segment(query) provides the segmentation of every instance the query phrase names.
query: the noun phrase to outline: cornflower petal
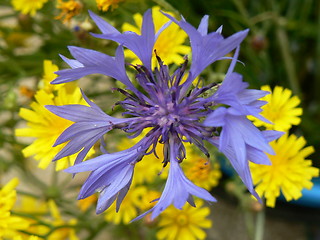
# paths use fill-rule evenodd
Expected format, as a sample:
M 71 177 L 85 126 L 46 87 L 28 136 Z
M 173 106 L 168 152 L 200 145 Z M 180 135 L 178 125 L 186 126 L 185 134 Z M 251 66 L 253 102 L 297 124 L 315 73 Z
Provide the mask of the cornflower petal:
M 183 205 L 188 201 L 192 206 L 193 204 L 192 194 L 207 201 L 216 202 L 216 199 L 206 190 L 195 185 L 188 179 L 187 179 L 178 163 L 177 156 L 177 148 L 175 144 L 171 143 L 170 150 L 170 168 L 168 178 L 164 189 L 162 194 L 157 203 L 154 207 L 149 210 L 131 221 L 135 221 L 140 219 L 152 211 L 151 219 L 155 218 L 170 205 L 173 204 L 177 208 L 182 209 Z
M 58 55 L 72 68 L 77 68 L 84 67 L 84 65 L 78 61 L 73 59 L 70 59 L 60 54 Z
M 73 69 L 66 69 L 55 72 L 60 76 L 51 82 L 51 84 L 57 84 L 64 83 L 76 80 L 83 77 L 87 75 L 99 73 L 116 79 L 124 84 L 131 90 L 135 92 L 137 91 L 129 79 L 126 73 L 124 58 L 123 49 L 121 45 L 117 48 L 115 57 L 110 56 L 100 52 L 89 49 L 82 48 L 80 47 L 70 46 L 69 50 L 71 54 L 76 60 L 69 59 L 63 56 L 62 55 L 62 59 Z
M 133 32 L 125 32 L 121 34 L 120 32 L 112 30 L 108 33 L 108 27 L 101 24 L 100 19 L 98 19 L 98 23 L 96 22 L 103 34 L 92 34 L 94 37 L 111 40 L 117 42 L 122 45 L 126 47 L 136 54 L 140 59 L 146 68 L 151 71 L 151 59 L 154 45 L 155 41 L 155 33 L 154 26 L 152 18 L 151 10 L 150 9 L 145 12 L 143 19 L 142 27 L 141 32 L 141 36 Z M 96 18 L 92 19 L 95 21 Z M 164 29 L 160 30 L 163 31 Z
M 221 106 L 208 116 L 204 122 L 205 127 L 206 126 L 222 127 L 221 133 L 219 139 L 211 140 L 208 141 L 218 147 L 221 152 L 223 152 L 230 161 L 232 165 L 249 190 L 255 197 L 259 198 L 254 190 L 251 176 L 249 168 L 249 164 L 248 160 L 250 160 L 264 164 L 269 165 L 270 162 L 264 153 L 274 154 L 273 149 L 269 146 L 268 141 L 280 136 L 280 134 L 273 132 L 261 132 L 245 117 L 235 111 L 231 107 L 227 109 Z
M 272 123 L 258 113 L 262 112 L 261 107 L 267 103 L 265 101 L 257 100 L 260 98 L 270 93 L 269 92 L 258 90 L 251 89 L 247 89 L 248 83 L 242 81 L 242 75 L 232 72 L 233 73 L 227 74 L 223 82 L 216 92 L 208 99 L 217 103 L 224 104 L 231 106 L 244 115 L 252 115 L 263 121 L 268 123 Z
M 184 84 L 184 89 L 186 89 L 190 86 L 192 82 L 207 66 L 218 60 L 237 47 L 241 43 L 248 33 L 248 29 L 234 34 L 228 38 L 224 38 L 219 31 L 215 32 L 207 33 L 208 23 L 208 16 L 203 17 L 199 26 L 198 30 L 190 24 L 182 17 L 182 20 L 178 21 L 173 17 L 168 14 L 162 13 L 178 25 L 189 35 L 192 51 L 192 63 L 190 68 L 190 72 L 188 78 Z
M 86 97 L 84 93 L 82 93 L 83 97 L 90 106 L 90 107 L 87 106 L 74 104 L 61 106 L 47 105 L 46 108 L 50 111 L 58 116 L 69 120 L 75 122 L 69 127 L 59 136 L 54 145 L 55 146 L 63 143 L 69 141 L 65 147 L 55 156 L 54 161 L 81 151 L 77 157 L 75 163 L 78 163 L 82 161 L 89 150 L 104 134 L 113 129 L 116 124 L 126 123 L 132 121 L 132 119 L 120 119 L 112 117 L 106 114 L 95 104 Z
M 68 168 L 64 171 L 71 173 L 76 173 L 88 171 L 92 171 L 80 191 L 78 199 L 82 199 L 88 197 L 96 192 L 100 192 L 97 208 L 97 214 L 98 214 L 104 211 L 113 203 L 116 198 L 118 198 L 117 209 L 119 209 L 121 202 L 126 194 L 131 184 L 135 164 L 141 157 L 149 146 L 147 143 L 150 139 L 145 138 L 131 148 L 115 153 L 108 153 L 78 164 Z
M 120 32 L 110 24 L 104 20 L 100 17 L 96 15 L 96 14 L 89 10 L 89 12 L 88 10 L 90 16 L 96 24 L 100 30 L 103 34 L 120 34 Z

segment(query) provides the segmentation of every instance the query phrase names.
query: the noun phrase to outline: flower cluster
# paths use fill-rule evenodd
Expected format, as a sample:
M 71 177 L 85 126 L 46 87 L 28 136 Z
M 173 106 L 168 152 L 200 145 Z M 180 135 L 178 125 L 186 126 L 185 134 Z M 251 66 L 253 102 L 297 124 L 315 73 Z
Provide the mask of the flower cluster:
M 51 83 L 58 84 L 73 81 L 90 74 L 104 74 L 119 81 L 126 86 L 126 89 L 115 88 L 126 97 L 115 104 L 124 109 L 125 118 L 117 118 L 106 114 L 83 94 L 88 106 L 83 105 L 45 106 L 53 113 L 74 123 L 61 134 L 54 145 L 68 143 L 55 157 L 55 161 L 78 152 L 77 163 L 65 171 L 72 173 L 91 171 L 90 175 L 82 187 L 78 199 L 85 198 L 100 191 L 97 207 L 97 213 L 105 212 L 115 200 L 118 210 L 131 185 L 135 167 L 148 153 L 157 155 L 156 148 L 159 143 L 163 145 L 163 167 L 170 165 L 166 184 L 160 197 L 152 208 L 135 219 L 139 219 L 152 211 L 151 220 L 172 204 L 180 210 L 186 202 L 195 207 L 193 195 L 208 201 L 215 202 L 215 198 L 206 190 L 197 186 L 186 177 L 180 165 L 186 157 L 185 144 L 194 144 L 209 158 L 209 152 L 204 143 L 209 142 L 226 155 L 244 183 L 252 194 L 259 198 L 254 189 L 249 168 L 249 161 L 261 164 L 271 164 L 265 153 L 274 154 L 268 143 L 282 135 L 276 131 L 259 131 L 246 116 L 252 115 L 263 121 L 270 122 L 258 114 L 265 102 L 258 100 L 269 92 L 248 89 L 248 84 L 242 81 L 242 76 L 234 71 L 241 43 L 249 30 L 240 31 L 227 38 L 222 37 L 222 26 L 215 32 L 208 33 L 208 16 L 203 17 L 198 28 L 193 27 L 183 18 L 179 21 L 167 13 L 163 13 L 169 20 L 156 33 L 150 9 L 144 14 L 140 34 L 132 32 L 120 32 L 94 13 L 89 13 L 103 34 L 91 34 L 98 38 L 115 41 L 119 44 L 114 57 L 94 50 L 77 47 L 69 47 L 70 53 L 75 59 L 62 58 L 72 68 L 58 71 L 59 76 Z M 188 57 L 172 74 L 164 63 L 154 47 L 156 41 L 170 24 L 176 24 L 188 35 L 191 44 L 192 60 L 188 71 Z M 114 129 L 123 130 L 133 138 L 140 136 L 141 140 L 133 146 L 122 151 L 109 153 L 102 148 L 103 154 L 93 159 L 81 163 L 89 149 L 100 139 L 101 146 L 105 146 L 104 134 Z M 216 61 L 230 58 L 224 56 L 235 49 L 230 66 L 222 83 L 212 83 L 202 86 L 192 84 L 204 69 Z M 142 62 L 137 65 L 129 65 L 137 72 L 135 78 L 140 87 L 136 87 L 127 75 L 124 54 L 124 47 L 132 51 Z M 153 51 L 159 66 L 152 68 Z M 149 129 L 145 135 L 141 136 L 145 129 Z
M 311 146 L 305 147 L 306 141 L 303 136 L 299 137 L 293 134 L 289 135 L 289 131 L 292 125 L 298 125 L 301 121 L 299 116 L 302 114 L 302 108 L 298 107 L 300 100 L 297 96 L 292 96 L 291 90 L 278 86 L 271 90 L 270 86 L 262 86 L 262 90 L 270 91 L 270 94 L 261 99 L 269 102 L 262 107 L 261 115 L 270 120 L 272 124 L 263 122 L 257 118 L 252 118 L 255 125 L 260 127 L 262 126 L 268 129 L 277 130 L 287 132 L 282 137 L 277 140 L 271 142 L 270 144 L 276 155 L 271 155 L 267 154 L 272 164 L 269 166 L 250 163 L 250 168 L 252 175 L 254 184 L 256 185 L 256 190 L 260 196 L 265 198 L 267 207 L 275 207 L 276 202 L 276 198 L 280 196 L 280 191 L 287 201 L 296 200 L 303 196 L 301 192 L 304 188 L 311 189 L 313 185 L 311 178 L 319 176 L 319 169 L 312 166 L 312 161 L 305 158 L 314 152 L 314 148 Z
M 16 201 L 16 192 L 15 187 L 18 185 L 19 181 L 17 178 L 14 178 L 10 181 L 0 189 L 0 239 L 7 238 L 13 239 L 13 238 L 18 235 L 19 230 L 26 230 L 29 226 L 29 225 L 28 221 L 22 218 L 17 216 L 13 216 L 11 211 Z
M 72 122 L 63 118 L 56 116 L 49 111 L 43 106 L 50 104 L 58 105 L 73 104 L 86 104 L 81 95 L 80 89 L 77 85 L 76 82 L 58 85 L 52 85 L 48 83 L 57 76 L 52 72 L 58 70 L 58 67 L 48 60 L 44 60 L 44 75 L 42 81 L 40 81 L 38 90 L 35 94 L 35 100 L 30 104 L 32 109 L 21 108 L 19 113 L 20 117 L 28 121 L 26 128 L 21 128 L 15 129 L 15 135 L 21 137 L 29 137 L 36 138 L 31 144 L 22 150 L 23 155 L 26 157 L 34 156 L 35 159 L 39 161 L 38 167 L 44 169 L 48 167 L 56 154 L 62 149 L 64 145 L 61 145 L 56 147 L 52 147 L 58 136 L 67 128 L 72 124 Z M 73 165 L 76 160 L 76 156 L 71 156 L 69 155 L 57 163 L 56 170 L 64 169 L 70 165 Z M 92 155 L 95 151 L 91 149 L 88 155 Z

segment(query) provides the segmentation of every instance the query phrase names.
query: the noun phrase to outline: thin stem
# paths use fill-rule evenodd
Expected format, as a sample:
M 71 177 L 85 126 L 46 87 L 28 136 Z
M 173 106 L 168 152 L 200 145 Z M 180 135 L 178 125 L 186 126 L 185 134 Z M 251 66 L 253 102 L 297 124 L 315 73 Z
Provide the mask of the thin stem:
M 33 193 L 28 192 L 21 190 L 17 190 L 15 191 L 19 194 L 17 195 L 23 195 L 31 197 L 37 199 L 42 198 L 40 196 Z
M 249 237 L 251 238 L 249 239 L 253 239 L 254 235 L 254 224 L 253 213 L 246 210 L 243 211 L 244 216 L 246 229 Z
M 256 224 L 254 240 L 263 240 L 264 233 L 265 221 L 265 209 L 263 208 L 262 210 L 257 213 Z
M 97 229 L 96 227 L 87 238 L 86 240 L 92 240 L 99 234 L 101 230 L 103 230 L 108 223 L 106 221 L 102 221 L 97 227 Z

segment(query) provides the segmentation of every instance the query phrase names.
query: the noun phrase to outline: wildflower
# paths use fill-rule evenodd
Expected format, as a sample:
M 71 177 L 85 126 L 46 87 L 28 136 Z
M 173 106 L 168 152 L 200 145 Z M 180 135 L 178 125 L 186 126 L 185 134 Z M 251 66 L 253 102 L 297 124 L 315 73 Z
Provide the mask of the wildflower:
M 59 88 L 63 87 L 63 84 L 59 85 L 54 85 L 50 84 L 51 81 L 57 77 L 57 76 L 54 72 L 58 71 L 59 70 L 57 65 L 53 64 L 51 60 L 44 60 L 43 64 L 44 66 L 43 71 L 44 69 L 44 73 L 42 78 L 38 85 L 38 88 L 41 89 L 45 90 L 45 92 L 50 93 L 59 89 Z
M 169 239 L 167 240 L 185 239 L 193 240 L 200 239 L 206 239 L 206 234 L 203 228 L 211 228 L 212 224 L 211 220 L 207 219 L 210 213 L 210 209 L 207 207 L 203 207 L 203 201 L 196 201 L 198 209 L 193 208 L 189 205 L 186 205 L 182 210 L 176 209 L 172 206 L 165 210 L 161 216 L 158 226 L 161 228 L 156 235 L 157 239 Z
M 51 71 L 58 68 L 50 61 L 44 61 L 45 74 L 39 85 L 42 88 L 35 93 L 35 101 L 30 104 L 32 110 L 24 108 L 21 108 L 19 114 L 23 119 L 27 120 L 28 128 L 15 129 L 15 135 L 25 137 L 34 137 L 37 139 L 31 144 L 23 149 L 22 153 L 27 157 L 34 156 L 36 160 L 40 161 L 38 167 L 44 169 L 48 167 L 54 157 L 66 144 L 51 148 L 60 134 L 73 123 L 72 122 L 63 118 L 57 116 L 46 109 L 43 105 L 51 104 L 55 105 L 74 104 L 85 104 L 84 100 L 81 96 L 80 90 L 76 83 L 63 84 L 63 86 L 58 86 L 50 87 L 48 82 L 52 80 L 55 76 Z M 76 160 L 76 156 L 69 156 L 58 161 L 55 169 L 58 171 L 72 165 Z M 94 151 L 90 149 L 89 155 L 93 155 Z
M 241 31 L 227 38 L 221 35 L 222 28 L 208 34 L 208 16 L 204 16 L 197 30 L 183 19 L 179 21 L 167 14 L 162 13 L 185 31 L 190 39 L 192 51 L 192 62 L 186 80 L 181 83 L 188 64 L 188 59 L 171 76 L 167 66 L 163 64 L 160 56 L 156 55 L 159 66 L 152 71 L 152 59 L 155 42 L 159 33 L 169 25 L 167 24 L 156 33 L 150 9 L 143 16 L 141 35 L 131 32 L 121 33 L 95 14 L 89 13 L 103 34 L 93 34 L 93 36 L 114 41 L 119 44 L 114 57 L 93 50 L 76 47 L 68 47 L 74 59 L 62 58 L 72 68 L 56 72 L 60 76 L 51 83 L 56 84 L 69 82 L 90 74 L 99 73 L 113 78 L 126 85 L 126 89 L 116 89 L 127 98 L 116 103 L 125 110 L 126 118 L 117 118 L 109 116 L 83 95 L 90 107 L 78 105 L 46 106 L 52 113 L 75 122 L 57 139 L 57 144 L 69 141 L 67 146 L 56 156 L 55 160 L 88 148 L 100 139 L 102 146 L 106 144 L 102 136 L 113 129 L 120 129 L 130 134 L 132 138 L 142 135 L 141 140 L 130 148 L 117 152 L 110 153 L 101 148 L 103 154 L 91 160 L 76 164 L 65 171 L 72 173 L 92 171 L 80 191 L 79 200 L 100 191 L 97 207 L 97 213 L 103 212 L 116 200 L 117 210 L 131 186 L 135 165 L 140 164 L 145 155 L 154 153 L 158 143 L 163 144 L 163 167 L 170 164 L 168 176 L 163 192 L 153 208 L 139 216 L 136 220 L 152 212 L 151 219 L 155 218 L 171 204 L 180 210 L 186 202 L 194 206 L 193 195 L 213 203 L 216 199 L 206 190 L 193 184 L 183 173 L 180 164 L 186 157 L 185 144 L 191 143 L 196 146 L 209 158 L 209 153 L 204 144 L 205 140 L 215 146 L 228 157 L 232 164 L 251 193 L 258 197 L 254 190 L 248 164 L 248 159 L 263 164 L 270 164 L 269 160 L 265 152 L 272 154 L 274 150 L 267 144 L 281 135 L 275 131 L 259 131 L 247 118 L 248 114 L 267 121 L 259 113 L 264 102 L 257 99 L 267 95 L 264 91 L 247 89 L 248 85 L 242 81 L 242 75 L 232 72 L 237 61 L 240 44 L 247 34 L 248 30 Z M 206 86 L 192 85 L 193 82 L 207 66 L 220 59 L 236 48 L 236 50 L 225 78 L 222 84 L 211 83 Z M 128 48 L 140 58 L 142 65 L 131 66 L 137 71 L 136 79 L 143 90 L 139 91 L 130 80 L 126 72 L 123 47 Z M 152 128 L 144 136 L 143 131 L 147 128 Z M 212 89 L 212 95 L 202 94 Z M 81 152 L 78 156 L 79 161 L 83 159 Z
M 106 221 L 111 222 L 115 224 L 120 224 L 121 222 L 125 224 L 127 224 L 136 216 L 138 212 L 137 210 L 141 205 L 141 201 L 142 197 L 146 194 L 147 190 L 144 186 L 138 186 L 131 188 L 127 195 L 125 197 L 121 205 L 122 211 L 118 211 L 121 209 L 114 210 L 116 209 L 116 205 L 114 202 L 110 207 L 105 213 L 105 217 Z
M 80 239 L 76 236 L 75 230 L 72 226 L 76 225 L 76 219 L 71 219 L 67 222 L 63 220 L 60 214 L 60 212 L 57 206 L 53 200 L 49 200 L 48 204 L 49 206 L 52 218 L 51 224 L 57 228 L 56 230 L 51 233 L 48 239 L 50 240 L 59 239 L 64 240 L 62 239 L 78 240 Z M 61 226 L 66 226 L 64 227 L 59 227 Z M 70 227 L 67 226 L 69 225 Z
M 30 99 L 34 96 L 35 92 L 33 90 L 26 86 L 21 86 L 20 85 L 19 90 L 20 95 L 26 97 Z
M 164 62 L 167 65 L 174 63 L 178 65 L 184 61 L 183 56 L 188 54 L 192 51 L 189 46 L 184 45 L 187 35 L 184 31 L 180 29 L 178 25 L 172 24 L 169 26 L 160 33 L 154 45 L 154 49 Z M 160 30 L 162 26 L 168 22 L 168 18 L 161 13 L 159 5 L 152 8 L 152 13 L 156 32 Z M 136 26 L 126 23 L 124 23 L 122 27 L 123 31 L 131 31 L 140 34 L 140 30 L 142 23 L 142 15 L 138 13 L 133 16 Z M 138 58 L 133 52 L 129 50 L 125 50 L 125 55 L 128 57 L 133 59 L 132 63 L 135 64 L 140 63 Z M 152 66 L 156 66 L 157 62 L 155 57 L 152 61 Z M 173 13 L 167 12 L 168 14 L 173 15 Z
M 13 178 L 13 179 L 6 184 L 6 185 L 1 188 L 0 193 L 0 209 L 3 211 L 10 211 L 13 207 L 15 203 L 16 199 L 16 192 L 15 188 L 18 184 L 19 182 L 18 178 Z
M 265 96 L 260 99 L 268 102 L 268 104 L 262 106 L 262 110 L 261 115 L 270 120 L 273 124 L 268 123 L 260 120 L 256 118 L 252 118 L 252 119 L 257 127 L 263 126 L 268 129 L 282 131 L 288 131 L 292 125 L 298 125 L 301 120 L 299 116 L 303 115 L 302 114 L 302 108 L 297 107 L 300 103 L 300 99 L 296 96 L 292 96 L 292 91 L 279 86 L 276 86 L 272 92 L 270 86 L 262 86 L 261 89 L 265 91 L 271 92 L 271 94 Z
M 47 213 L 48 207 L 46 203 L 39 199 L 34 197 L 28 196 L 21 196 L 20 203 L 15 208 L 15 210 L 22 213 L 26 213 L 30 214 L 31 213 L 39 215 L 44 215 Z
M 182 168 L 185 172 L 186 176 L 187 177 L 194 183 L 198 186 L 210 190 L 214 187 L 217 186 L 222 174 L 221 175 L 220 167 L 219 163 L 215 162 L 208 161 L 208 160 L 200 156 L 193 154 L 187 158 L 182 166 Z
M 82 6 L 78 1 L 72 0 L 66 1 L 66 2 L 62 0 L 58 0 L 57 10 L 58 8 L 59 10 L 60 8 L 61 12 L 55 19 L 61 20 L 64 22 L 62 23 L 70 22 L 71 18 L 77 15 L 81 12 Z
M 19 235 L 19 230 L 26 230 L 29 226 L 29 225 L 28 221 L 23 218 L 17 216 L 13 216 L 11 211 L 16 201 L 16 192 L 15 187 L 18 185 L 19 181 L 17 178 L 13 178 L 13 179 L 0 189 L 0 239 L 4 238 L 8 238 L 11 239 L 15 236 Z
M 29 14 L 32 16 L 34 16 L 37 10 L 41 9 L 43 6 L 48 0 L 11 0 L 11 3 L 16 11 L 21 11 L 21 13 L 26 15 Z
M 22 238 L 22 236 L 21 235 L 17 235 L 15 236 L 14 236 L 13 240 L 39 240 L 41 239 L 37 236 L 31 235 L 32 236 Z
M 89 198 L 82 199 L 78 201 L 78 205 L 81 211 L 85 211 L 91 206 L 92 206 L 93 203 L 96 203 L 97 199 L 97 197 L 95 194 L 88 197 Z
M 118 7 L 118 5 L 119 3 L 125 1 L 123 0 L 96 0 L 96 2 L 98 9 L 105 12 L 109 10 L 109 7 L 113 8 L 111 9 L 113 10 Z
M 148 189 L 146 193 L 144 194 L 143 195 L 141 201 L 141 205 L 139 206 L 140 210 L 144 211 L 153 207 L 157 203 L 153 200 L 156 199 L 157 199 L 161 196 L 161 192 L 156 191 Z
M 139 164 L 136 164 L 135 169 L 136 172 L 142 172 L 145 174 L 135 174 L 133 177 L 133 183 L 136 185 L 147 183 L 152 183 L 156 180 L 155 179 L 159 174 L 162 170 L 162 166 L 159 164 L 159 159 L 163 159 L 163 145 L 161 144 L 157 144 L 155 151 L 157 154 L 158 158 L 152 154 L 146 155 L 144 157 L 144 161 L 140 161 Z M 118 150 L 124 150 L 129 146 L 131 146 L 137 143 L 142 139 L 138 137 L 134 139 L 128 139 L 126 138 L 121 140 L 121 141 L 117 147 Z
M 47 93 L 43 90 L 39 90 L 35 95 L 35 101 L 30 104 L 32 110 L 24 108 L 21 108 L 19 114 L 22 118 L 28 121 L 28 126 L 29 127 L 15 130 L 15 135 L 25 137 L 34 137 L 37 139 L 31 144 L 23 149 L 22 153 L 27 157 L 34 156 L 36 160 L 40 161 L 38 167 L 44 169 L 46 169 L 54 157 L 66 144 L 51 148 L 60 134 L 73 123 L 72 122 L 57 116 L 46 109 L 43 105 L 51 104 L 55 105 L 85 103 L 82 98 L 80 91 L 76 84 L 72 84 L 59 89 L 57 96 Z M 57 162 L 56 171 L 66 168 L 70 164 L 72 165 L 76 158 L 76 156 L 69 156 Z
M 294 199 L 296 200 L 302 196 L 301 192 L 303 188 L 311 189 L 313 185 L 311 181 L 312 177 L 316 177 L 319 176 L 319 169 L 311 166 L 312 164 L 311 160 L 304 159 L 315 151 L 312 146 L 305 147 L 306 143 L 304 138 L 286 134 L 276 141 L 271 142 L 271 145 L 275 152 L 275 156 L 268 155 L 272 165 L 268 166 L 251 163 L 250 166 L 254 183 L 256 186 L 256 190 L 260 196 L 264 196 L 266 199 L 266 205 L 274 208 L 276 199 L 280 195 L 280 191 L 282 192 L 287 201 Z

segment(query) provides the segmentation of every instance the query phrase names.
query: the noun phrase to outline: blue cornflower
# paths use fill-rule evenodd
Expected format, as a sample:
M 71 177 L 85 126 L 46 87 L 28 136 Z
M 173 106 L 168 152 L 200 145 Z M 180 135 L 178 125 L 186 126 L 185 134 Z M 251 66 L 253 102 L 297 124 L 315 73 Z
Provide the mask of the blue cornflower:
M 54 160 L 79 152 L 75 165 L 65 171 L 73 173 L 92 171 L 79 193 L 79 199 L 86 198 L 96 192 L 100 192 L 97 208 L 97 214 L 102 212 L 117 200 L 117 211 L 131 184 L 135 166 L 147 154 L 155 154 L 157 144 L 163 144 L 164 158 L 162 162 L 163 166 L 170 164 L 169 174 L 163 193 L 154 207 L 136 219 L 142 218 L 146 213 L 152 212 L 152 218 L 156 217 L 171 204 L 181 209 L 186 202 L 194 206 L 193 195 L 214 203 L 215 199 L 208 191 L 193 184 L 183 173 L 180 164 L 186 157 L 185 143 L 193 143 L 209 158 L 209 152 L 204 144 L 206 140 L 226 155 L 250 192 L 259 199 L 254 189 L 248 165 L 250 161 L 262 164 L 271 164 L 264 153 L 274 154 L 268 143 L 282 134 L 275 131 L 260 131 L 247 119 L 247 115 L 252 115 L 264 121 L 268 121 L 258 114 L 265 102 L 258 100 L 269 92 L 248 89 L 248 84 L 242 81 L 242 76 L 234 71 L 239 52 L 239 45 L 247 35 L 248 30 L 241 31 L 227 38 L 221 36 L 222 26 L 215 32 L 208 33 L 208 16 L 204 16 L 197 30 L 183 18 L 179 21 L 164 13 L 170 21 L 155 33 L 151 10 L 144 13 L 141 35 L 131 32 L 122 33 L 93 13 L 89 13 L 103 34 L 93 34 L 94 37 L 115 41 L 119 44 L 114 57 L 93 50 L 76 47 L 69 47 L 70 53 L 75 59 L 62 58 L 72 68 L 56 72 L 59 76 L 51 83 L 56 84 L 69 82 L 94 73 L 104 74 L 123 83 L 127 89 L 115 89 L 125 96 L 124 100 L 117 102 L 124 110 L 123 114 L 127 118 L 116 118 L 106 114 L 82 93 L 89 106 L 78 105 L 46 106 L 50 111 L 59 116 L 75 122 L 57 139 L 55 145 L 69 141 Z M 192 61 L 188 72 L 188 62 L 187 56 L 182 66 L 172 73 L 155 52 L 159 67 L 152 69 L 151 60 L 156 39 L 169 24 L 177 24 L 189 35 L 192 49 Z M 225 55 L 234 50 L 236 50 L 223 83 L 211 83 L 206 86 L 192 85 L 193 80 L 198 77 L 205 68 L 217 60 L 228 59 Z M 104 135 L 111 130 L 118 129 L 130 134 L 131 137 L 137 137 L 148 127 L 148 132 L 136 145 L 124 151 L 109 153 L 105 150 Z M 137 71 L 135 79 L 140 87 L 136 88 L 127 75 L 123 47 L 128 48 L 140 58 L 142 64 L 131 66 Z M 90 148 L 100 139 L 102 155 L 87 161 L 81 162 Z

